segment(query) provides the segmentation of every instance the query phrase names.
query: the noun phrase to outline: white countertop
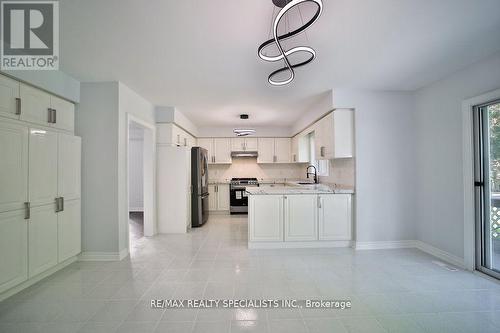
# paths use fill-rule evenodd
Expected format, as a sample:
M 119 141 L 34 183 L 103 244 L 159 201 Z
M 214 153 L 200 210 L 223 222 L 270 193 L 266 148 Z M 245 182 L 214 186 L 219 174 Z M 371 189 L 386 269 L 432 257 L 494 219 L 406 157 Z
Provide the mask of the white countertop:
M 258 187 L 247 187 L 246 192 L 250 195 L 283 195 L 306 194 L 353 194 L 355 190 L 347 188 L 338 188 L 332 185 L 320 184 L 300 185 L 296 183 L 287 183 L 284 185 L 262 185 Z

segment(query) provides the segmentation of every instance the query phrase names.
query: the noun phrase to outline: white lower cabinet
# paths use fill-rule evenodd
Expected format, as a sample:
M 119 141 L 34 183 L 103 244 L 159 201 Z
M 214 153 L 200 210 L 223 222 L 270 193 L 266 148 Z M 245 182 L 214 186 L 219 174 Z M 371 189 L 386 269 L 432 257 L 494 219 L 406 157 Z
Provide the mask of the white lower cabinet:
M 229 210 L 230 208 L 230 204 L 229 185 L 227 184 L 221 184 L 217 185 L 217 206 L 218 210 L 225 211 Z
M 336 241 L 350 241 L 352 236 L 352 194 L 290 194 L 288 195 L 249 195 L 249 242 L 253 246 L 259 247 L 258 242 L 272 242 L 271 246 L 278 247 L 305 247 L 314 246 L 314 241 L 321 246 L 339 246 L 346 246 L 346 242 L 340 243 Z
M 281 195 L 254 195 L 249 197 L 249 240 L 257 242 L 266 241 L 283 241 L 283 219 L 284 221 L 283 203 L 284 197 Z
M 228 184 L 214 184 L 208 186 L 209 196 L 209 211 L 227 211 L 230 209 L 230 205 L 229 186 Z
M 352 233 L 352 215 L 351 194 L 335 194 L 333 195 L 318 195 L 319 203 L 319 240 L 350 240 Z
M 9 289 L 27 280 L 28 276 L 28 223 L 25 219 L 25 214 L 24 210 L 17 210 L 8 212 L 0 213 L 0 263 L 1 267 L 0 272 L 0 293 Z
M 208 199 L 209 203 L 209 211 L 213 211 L 217 210 L 217 198 L 216 185 L 208 185 L 208 191 L 209 195 Z
M 284 231 L 285 231 L 284 238 L 285 241 L 308 241 L 317 240 L 317 195 L 289 195 L 284 197 L 285 216 Z
M 58 261 L 58 253 L 57 214 L 55 211 L 55 206 L 52 204 L 46 205 L 33 208 L 32 207 L 28 227 L 29 257 L 28 274 L 30 278 L 45 271 L 50 268 L 56 265 Z
M 62 262 L 80 253 L 81 251 L 81 204 L 79 200 L 64 201 L 64 210 L 57 213 L 58 245 L 58 263 Z

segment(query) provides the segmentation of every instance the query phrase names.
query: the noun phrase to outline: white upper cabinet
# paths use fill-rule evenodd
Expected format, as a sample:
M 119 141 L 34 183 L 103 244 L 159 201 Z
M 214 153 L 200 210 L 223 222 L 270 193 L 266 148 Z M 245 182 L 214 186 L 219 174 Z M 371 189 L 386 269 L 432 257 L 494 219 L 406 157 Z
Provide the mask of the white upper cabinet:
M 351 240 L 352 226 L 351 218 L 352 213 L 351 198 L 351 194 L 331 194 L 327 195 L 318 195 L 319 205 L 319 240 Z
M 0 213 L 0 261 L 1 265 L 0 274 L 0 293 L 13 287 L 28 279 L 28 232 L 27 227 L 28 223 L 25 219 L 25 213 L 22 209 L 15 211 Z
M 0 123 L 0 208 L 0 212 L 24 208 L 24 202 L 28 202 L 28 143 L 29 139 L 27 127 L 6 123 Z
M 58 261 L 58 230 L 57 221 L 58 217 L 55 211 L 55 205 L 50 204 L 48 205 L 40 206 L 31 209 L 31 215 L 28 227 L 29 255 L 29 265 L 28 274 L 30 278 L 56 265 Z
M 72 132 L 74 131 L 74 104 L 33 87 L 21 83 L 19 96 L 20 98 L 20 120 L 51 127 Z
M 169 144 L 173 145 L 180 146 L 192 147 L 196 145 L 196 139 L 190 134 L 179 127 L 172 123 L 164 123 L 160 124 L 157 124 L 157 144 Z
M 19 89 L 20 85 L 19 82 L 11 79 L 0 74 L 0 116 L 3 116 L 15 119 L 19 119 L 20 106 L 19 101 Z
M 51 123 L 50 115 L 51 117 L 51 96 L 47 93 L 38 89 L 32 87 L 21 83 L 20 86 L 21 110 L 20 118 L 21 120 L 46 126 L 49 126 Z
M 227 164 L 232 162 L 231 153 L 231 142 L 229 138 L 214 138 L 213 146 L 214 160 L 215 163 Z
M 294 136 L 291 140 L 291 161 L 295 163 L 305 163 L 309 162 L 309 141 L 307 135 L 299 135 Z
M 315 155 L 316 159 L 321 160 L 330 159 L 334 158 L 334 149 L 333 134 L 334 130 L 333 121 L 333 113 L 330 113 L 315 124 L 315 131 L 314 135 L 315 147 Z
M 58 137 L 58 197 L 64 197 L 65 200 L 79 199 L 81 194 L 81 138 L 76 136 L 67 135 L 61 133 Z
M 285 210 L 284 237 L 285 241 L 306 241 L 317 240 L 317 196 L 313 195 L 289 195 L 284 197 Z
M 56 128 L 73 132 L 74 130 L 74 117 L 75 108 L 74 104 L 60 98 L 51 95 L 51 107 L 53 110 L 53 115 L 52 122 L 51 126 Z
M 258 154 L 257 163 L 291 163 L 291 138 L 258 138 Z
M 315 155 L 318 160 L 322 160 L 340 158 L 350 158 L 354 156 L 354 111 L 351 109 L 336 109 L 319 121 L 314 125 L 315 133 Z
M 243 138 L 232 138 L 231 141 L 231 147 L 232 151 L 244 151 L 245 149 L 245 139 Z
M 275 138 L 275 162 L 278 163 L 290 163 L 291 161 L 291 139 L 289 138 Z
M 258 147 L 258 139 L 256 138 L 232 138 L 231 141 L 231 145 L 232 151 L 257 151 Z
M 258 139 L 256 138 L 251 138 L 247 137 L 246 139 L 245 137 L 245 150 L 250 151 L 257 151 L 258 149 Z
M 80 200 L 70 200 L 68 201 L 64 200 L 64 210 L 57 213 L 58 245 L 58 262 L 61 262 L 80 253 L 81 251 L 81 207 Z
M 29 182 L 28 186 L 29 200 L 32 206 L 36 206 L 53 202 L 58 195 L 58 146 L 58 134 L 54 132 L 31 128 L 29 136 Z
M 213 164 L 214 163 L 213 152 L 213 139 L 209 138 L 198 138 L 197 141 L 198 146 L 207 150 L 208 154 L 208 162 L 209 164 Z
M 274 138 L 258 138 L 258 155 L 257 162 L 260 163 L 274 163 L 275 161 L 275 156 L 274 151 L 275 153 L 274 142 Z

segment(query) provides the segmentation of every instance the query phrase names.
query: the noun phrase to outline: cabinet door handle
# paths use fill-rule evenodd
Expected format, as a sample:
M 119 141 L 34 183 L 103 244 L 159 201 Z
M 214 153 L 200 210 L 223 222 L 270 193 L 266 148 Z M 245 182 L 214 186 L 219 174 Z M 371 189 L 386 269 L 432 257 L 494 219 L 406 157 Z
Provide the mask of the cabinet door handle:
M 60 197 L 61 205 L 61 209 L 60 207 L 61 210 L 59 211 L 64 211 L 64 197 Z
M 322 146 L 320 148 L 320 153 L 321 157 L 324 157 L 324 148 L 326 147 Z
M 187 138 L 184 138 L 184 146 L 187 146 Z
M 293 157 L 293 161 L 296 162 L 296 154 L 294 154 Z
M 277 159 L 275 155 L 273 157 L 273 162 L 276 162 Z
M 30 202 L 25 202 L 24 204 L 25 212 L 25 216 L 24 218 L 25 220 L 30 219 L 30 212 L 31 214 L 30 210 L 31 210 L 30 206 Z
M 322 209 L 320 208 L 322 208 L 321 197 L 318 196 L 318 202 L 317 200 L 318 204 L 318 208 Z
M 52 116 L 53 118 L 52 109 L 50 108 L 48 108 L 48 118 L 47 122 L 50 123 L 52 123 Z
M 21 99 L 19 98 L 15 98 L 16 104 L 16 109 L 15 113 L 16 115 L 20 115 L 21 113 Z
M 55 211 L 56 213 L 60 211 L 60 199 L 61 198 L 57 197 L 55 199 Z
M 57 111 L 56 109 L 52 109 L 53 113 L 53 116 L 52 120 L 55 125 L 57 121 Z

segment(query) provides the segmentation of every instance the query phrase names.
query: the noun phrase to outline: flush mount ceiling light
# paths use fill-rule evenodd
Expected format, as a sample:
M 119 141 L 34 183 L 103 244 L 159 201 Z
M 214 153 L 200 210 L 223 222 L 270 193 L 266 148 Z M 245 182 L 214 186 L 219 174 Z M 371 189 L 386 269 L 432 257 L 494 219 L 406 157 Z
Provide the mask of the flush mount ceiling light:
M 259 57 L 265 61 L 274 62 L 284 60 L 284 67 L 274 71 L 268 76 L 268 81 L 271 85 L 280 86 L 288 84 L 294 79 L 295 75 L 294 68 L 306 65 L 315 59 L 316 53 L 312 48 L 305 46 L 297 46 L 285 51 L 280 42 L 290 38 L 304 31 L 314 23 L 315 23 L 322 13 L 323 7 L 322 0 L 272 0 L 274 5 L 281 8 L 274 20 L 272 28 L 274 38 L 268 40 L 259 46 L 258 51 Z M 313 3 L 317 5 L 317 10 L 310 20 L 304 23 L 298 28 L 281 35 L 278 34 L 278 27 L 284 15 L 293 8 L 297 8 L 302 19 L 302 14 L 300 11 L 300 5 L 304 3 Z M 309 56 L 306 60 L 292 65 L 287 57 L 298 52 L 306 52 Z M 276 55 L 267 55 L 263 52 L 271 45 L 275 45 L 280 53 Z M 276 75 L 286 71 L 290 72 L 288 78 L 281 80 L 274 79 Z
M 256 131 L 253 129 L 234 129 L 233 131 L 238 137 L 251 135 L 255 134 Z

